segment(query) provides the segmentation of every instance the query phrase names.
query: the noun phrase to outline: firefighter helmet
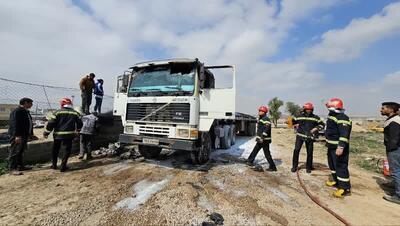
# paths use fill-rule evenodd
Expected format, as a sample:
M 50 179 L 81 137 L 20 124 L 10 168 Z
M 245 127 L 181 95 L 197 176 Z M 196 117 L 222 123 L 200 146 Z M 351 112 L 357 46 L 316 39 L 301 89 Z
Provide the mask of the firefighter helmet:
M 334 109 L 339 110 L 344 109 L 344 105 L 342 100 L 338 98 L 331 98 L 326 104 L 327 108 L 330 109 Z
M 72 105 L 72 100 L 68 98 L 63 98 L 60 100 L 60 104 L 62 108 L 64 105 Z
M 266 106 L 260 106 L 259 109 L 259 111 L 261 111 L 265 113 L 268 113 L 268 107 Z
M 311 102 L 307 102 L 309 103 L 305 103 L 303 106 L 303 109 L 306 110 L 314 110 L 314 107 L 312 103 Z

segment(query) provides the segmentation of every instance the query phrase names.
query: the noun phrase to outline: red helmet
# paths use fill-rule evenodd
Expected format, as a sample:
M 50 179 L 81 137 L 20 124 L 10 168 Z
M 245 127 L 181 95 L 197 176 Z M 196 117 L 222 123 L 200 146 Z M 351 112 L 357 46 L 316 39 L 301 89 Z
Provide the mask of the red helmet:
M 314 110 L 314 107 L 312 103 L 308 102 L 309 103 L 305 103 L 303 106 L 303 109 L 306 110 Z
M 68 98 L 63 98 L 60 100 L 60 104 L 62 108 L 64 105 L 72 105 L 72 100 Z
M 344 105 L 342 100 L 338 98 L 331 98 L 326 104 L 327 108 L 342 109 L 344 109 Z
M 259 109 L 259 111 L 261 111 L 265 113 L 268 113 L 268 107 L 266 106 L 260 106 Z

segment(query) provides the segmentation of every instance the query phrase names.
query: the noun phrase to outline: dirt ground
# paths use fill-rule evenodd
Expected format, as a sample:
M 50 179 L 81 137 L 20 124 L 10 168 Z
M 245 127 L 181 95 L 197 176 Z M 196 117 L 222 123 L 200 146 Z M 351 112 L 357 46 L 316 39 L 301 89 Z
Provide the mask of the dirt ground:
M 132 160 L 120 160 L 116 158 L 98 158 L 90 162 L 80 162 L 74 157 L 70 163 L 71 171 L 64 174 L 49 169 L 49 165 L 44 165 L 20 176 L 0 175 L 0 224 L 5 225 L 160 225 L 200 225 L 205 221 L 210 221 L 208 215 L 213 212 L 218 212 L 225 218 L 224 225 L 342 225 L 339 221 L 312 202 L 300 186 L 294 173 L 290 173 L 291 159 L 295 135 L 289 129 L 273 129 L 272 154 L 278 166 L 278 172 L 271 173 L 254 171 L 243 163 L 243 158 L 248 156 L 254 144 L 254 139 L 242 138 L 238 139 L 236 145 L 229 150 L 214 152 L 212 159 L 208 165 L 194 167 L 187 163 L 183 154 L 176 153 L 171 156 L 163 156 L 164 160 L 147 160 L 143 162 Z M 353 192 L 352 196 L 340 200 L 332 197 L 333 189 L 323 186 L 329 172 L 317 170 L 310 174 L 301 171 L 301 177 L 312 193 L 318 196 L 321 201 L 354 225 L 399 225 L 400 213 L 400 205 L 388 203 L 382 199 L 384 192 L 380 186 L 384 180 L 381 175 L 368 172 L 352 165 L 350 169 Z M 314 161 L 316 167 L 326 167 L 326 150 L 319 142 L 316 146 Z M 258 164 L 267 167 L 261 151 L 257 158 Z M 305 161 L 305 149 L 301 155 L 301 161 Z

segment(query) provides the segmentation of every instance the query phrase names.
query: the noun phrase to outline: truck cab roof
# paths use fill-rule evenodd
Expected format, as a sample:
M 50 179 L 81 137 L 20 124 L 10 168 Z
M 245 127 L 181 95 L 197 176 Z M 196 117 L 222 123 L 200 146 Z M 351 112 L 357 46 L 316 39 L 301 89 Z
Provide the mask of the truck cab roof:
M 153 61 L 149 61 L 138 63 L 132 66 L 130 69 L 140 68 L 159 65 L 164 65 L 172 63 L 193 63 L 197 61 L 198 61 L 198 59 L 180 58 L 176 58 L 174 59 L 159 60 Z

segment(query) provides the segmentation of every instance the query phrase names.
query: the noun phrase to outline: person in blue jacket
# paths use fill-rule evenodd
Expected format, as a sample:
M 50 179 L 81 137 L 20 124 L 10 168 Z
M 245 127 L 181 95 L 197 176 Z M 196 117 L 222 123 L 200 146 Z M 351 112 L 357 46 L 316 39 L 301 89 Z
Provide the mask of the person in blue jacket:
M 101 113 L 101 108 L 104 94 L 103 83 L 104 83 L 103 79 L 98 79 L 95 85 L 94 93 L 96 102 L 94 107 L 94 111 L 100 113 Z

